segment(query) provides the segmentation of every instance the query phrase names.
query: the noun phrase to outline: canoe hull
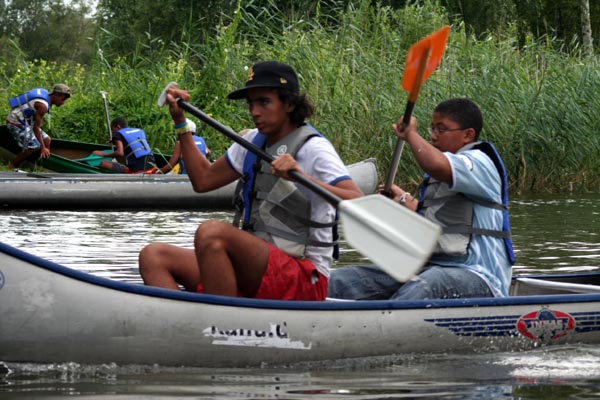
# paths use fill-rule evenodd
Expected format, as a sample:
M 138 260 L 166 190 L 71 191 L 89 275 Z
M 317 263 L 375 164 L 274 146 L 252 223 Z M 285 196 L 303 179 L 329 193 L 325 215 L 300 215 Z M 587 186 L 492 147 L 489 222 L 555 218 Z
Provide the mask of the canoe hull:
M 572 343 L 596 344 L 600 342 L 600 294 L 566 294 L 511 297 L 507 299 L 464 299 L 404 302 L 395 301 L 358 301 L 294 302 L 231 298 L 165 290 L 105 279 L 61 266 L 28 254 L 4 244 L 0 246 L 0 360 L 16 362 L 59 362 L 137 364 L 155 364 L 172 366 L 239 367 L 419 353 L 519 351 L 545 346 Z
M 145 208 L 160 209 L 232 209 L 236 183 L 205 193 L 195 193 L 187 175 L 145 175 L 111 174 L 105 175 L 44 173 L 10 173 L 0 173 L 0 207 L 7 209 L 137 209 Z M 347 166 L 352 177 L 364 193 L 373 193 L 376 189 L 378 178 L 375 159 L 369 159 Z

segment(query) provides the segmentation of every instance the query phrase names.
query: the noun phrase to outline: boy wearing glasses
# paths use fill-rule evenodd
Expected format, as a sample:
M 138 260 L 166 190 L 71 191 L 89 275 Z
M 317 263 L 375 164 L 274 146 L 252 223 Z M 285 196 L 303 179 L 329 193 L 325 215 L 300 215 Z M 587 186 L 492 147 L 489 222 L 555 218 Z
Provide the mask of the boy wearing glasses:
M 511 278 L 511 267 L 514 262 L 507 207 L 508 203 L 507 175 L 501 158 L 491 143 L 477 141 L 483 126 L 483 119 L 479 107 L 467 98 L 453 98 L 440 103 L 434 110 L 430 129 L 430 143 L 419 135 L 415 117 L 405 128 L 400 120 L 393 128 L 397 136 L 408 143 L 416 160 L 425 173 L 417 198 L 395 185 L 390 188 L 392 198 L 430 220 L 442 226 L 442 234 L 433 254 L 420 274 L 404 284 L 395 280 L 375 266 L 343 267 L 332 271 L 329 283 L 329 296 L 334 298 L 355 299 L 426 299 L 507 296 Z
M 8 166 L 8 168 L 16 168 L 37 150 L 40 150 L 40 158 L 48 158 L 50 155 L 50 145 L 51 139 L 46 132 L 41 129 L 43 118 L 48 112 L 49 115 L 52 105 L 58 107 L 62 105 L 70 98 L 71 94 L 70 88 L 64 84 L 60 83 L 55 85 L 51 93 L 43 88 L 36 88 L 9 99 L 9 104 L 11 108 L 7 117 L 6 123 L 13 137 L 22 150 Z

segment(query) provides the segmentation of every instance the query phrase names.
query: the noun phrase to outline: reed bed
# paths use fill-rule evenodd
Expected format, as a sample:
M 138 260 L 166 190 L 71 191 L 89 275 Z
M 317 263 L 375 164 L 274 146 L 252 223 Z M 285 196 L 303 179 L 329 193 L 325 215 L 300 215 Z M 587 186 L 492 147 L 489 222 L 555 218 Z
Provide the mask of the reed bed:
M 103 143 L 108 139 L 101 91 L 107 91 L 110 116 L 125 115 L 132 125 L 145 129 L 156 152 L 170 153 L 174 140 L 168 112 L 155 106 L 157 97 L 167 83 L 173 80 L 191 91 L 193 104 L 237 131 L 252 126 L 244 102 L 232 102 L 225 99 L 228 92 L 244 84 L 249 66 L 259 59 L 277 59 L 290 63 L 299 71 L 302 86 L 318 109 L 310 122 L 332 141 L 348 164 L 369 157 L 376 157 L 382 179 L 387 175 L 396 141 L 390 125 L 403 115 L 407 94 L 400 86 L 406 53 L 411 44 L 447 23 L 448 19 L 436 0 L 412 3 L 399 10 L 374 5 L 368 0 L 359 0 L 347 7 L 329 1 L 326 14 L 319 6 L 291 17 L 283 14 L 275 2 L 266 8 L 254 9 L 251 2 L 240 2 L 233 16 L 225 16 L 212 35 L 197 33 L 190 27 L 181 43 L 165 44 L 154 38 L 139 44 L 139 51 L 130 59 L 104 59 L 101 37 L 96 45 L 99 49 L 96 62 L 89 67 L 52 65 L 44 62 L 21 62 L 16 72 L 9 74 L 6 61 L 0 62 L 1 95 L 6 98 L 35 86 L 51 87 L 54 82 L 65 81 L 75 93 L 66 105 L 53 112 L 51 133 L 59 137 Z M 469 97 L 481 106 L 486 121 L 482 138 L 494 143 L 506 161 L 512 193 L 574 191 L 599 191 L 600 139 L 597 114 L 600 109 L 600 73 L 597 59 L 558 52 L 546 41 L 532 41 L 524 48 L 516 48 L 516 35 L 477 39 L 467 34 L 463 26 L 455 25 L 452 29 L 445 55 L 439 67 L 423 86 L 414 112 L 425 136 L 431 112 L 437 103 L 449 97 Z M 399 184 L 413 189 L 420 180 L 420 171 L 406 148 L 396 178 Z M 202 131 L 215 155 L 222 154 L 230 142 L 209 127 Z M 197 43 L 194 37 L 211 37 L 207 42 Z M 0 112 L 9 111 L 3 103 Z

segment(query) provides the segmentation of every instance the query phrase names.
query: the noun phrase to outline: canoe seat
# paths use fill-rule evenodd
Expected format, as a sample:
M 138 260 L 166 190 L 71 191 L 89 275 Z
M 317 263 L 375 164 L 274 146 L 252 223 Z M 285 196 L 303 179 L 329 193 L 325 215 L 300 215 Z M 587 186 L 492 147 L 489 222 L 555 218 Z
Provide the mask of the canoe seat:
M 527 286 L 532 286 L 537 288 L 544 289 L 544 291 L 557 292 L 591 293 L 600 293 L 600 286 L 587 284 L 573 283 L 561 282 L 548 280 L 528 278 L 516 278 L 517 281 L 526 285 Z

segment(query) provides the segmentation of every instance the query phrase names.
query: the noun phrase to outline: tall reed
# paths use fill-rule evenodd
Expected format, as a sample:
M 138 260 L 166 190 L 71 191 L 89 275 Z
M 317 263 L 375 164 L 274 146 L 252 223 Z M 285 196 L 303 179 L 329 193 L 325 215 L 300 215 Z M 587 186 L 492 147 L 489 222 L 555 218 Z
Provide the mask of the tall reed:
M 96 44 L 99 50 L 96 63 L 87 69 L 77 66 L 52 66 L 42 63 L 24 63 L 20 73 L 13 76 L 0 75 L 4 98 L 34 86 L 50 86 L 56 81 L 65 81 L 73 87 L 74 97 L 53 115 L 53 128 L 59 136 L 103 143 L 108 139 L 100 90 L 108 93 L 111 116 L 123 115 L 129 118 L 131 125 L 145 128 L 156 151 L 170 152 L 174 140 L 167 110 L 156 107 L 156 98 L 169 80 L 191 90 L 193 104 L 236 130 L 253 126 L 244 103 L 226 100 L 227 92 L 244 85 L 248 69 L 256 60 L 277 59 L 290 63 L 300 74 L 302 88 L 316 105 L 317 113 L 310 121 L 333 142 L 347 163 L 376 156 L 381 176 L 387 174 L 396 141 L 390 125 L 403 115 L 407 94 L 400 86 L 406 53 L 411 44 L 448 22 L 448 18 L 436 0 L 411 2 L 401 9 L 379 6 L 368 0 L 359 0 L 347 6 L 334 0 L 291 17 L 284 15 L 274 0 L 269 7 L 256 9 L 251 2 L 239 2 L 237 12 L 225 17 L 212 35 L 196 33 L 190 28 L 182 42 L 165 44 L 150 36 L 147 43 L 138 43 L 140 53 L 132 59 L 105 60 L 102 56 L 102 36 Z M 600 107 L 600 77 L 597 59 L 553 51 L 550 38 L 545 42 L 531 42 L 524 48 L 516 48 L 516 35 L 508 31 L 505 37 L 490 36 L 479 41 L 467 34 L 463 26 L 455 24 L 452 28 L 446 52 L 439 67 L 423 86 L 414 112 L 423 134 L 436 104 L 449 97 L 470 97 L 481 106 L 486 121 L 482 138 L 495 144 L 506 162 L 512 193 L 539 191 L 598 191 L 600 187 L 600 138 L 596 114 Z M 405 150 L 397 176 L 398 184 L 414 189 L 421 173 L 409 151 Z M 223 154 L 230 141 L 207 127 L 203 132 L 214 154 Z M 209 36 L 211 40 L 199 43 L 192 38 Z

